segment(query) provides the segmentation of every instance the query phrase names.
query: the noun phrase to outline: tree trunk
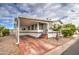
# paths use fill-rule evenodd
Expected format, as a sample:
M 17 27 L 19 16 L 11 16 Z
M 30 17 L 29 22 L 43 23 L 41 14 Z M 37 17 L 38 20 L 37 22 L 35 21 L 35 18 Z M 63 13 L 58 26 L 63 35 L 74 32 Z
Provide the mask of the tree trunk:
M 59 32 L 57 32 L 56 35 L 56 39 L 58 42 L 59 38 Z

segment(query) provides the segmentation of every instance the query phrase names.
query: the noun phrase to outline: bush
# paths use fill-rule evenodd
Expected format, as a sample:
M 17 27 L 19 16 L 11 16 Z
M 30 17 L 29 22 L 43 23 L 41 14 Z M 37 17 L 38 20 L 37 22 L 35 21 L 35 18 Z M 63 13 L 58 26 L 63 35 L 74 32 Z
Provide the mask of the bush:
M 9 29 L 5 29 L 2 31 L 3 35 L 4 36 L 10 35 L 9 34 Z
M 72 36 L 74 34 L 72 30 L 69 28 L 64 28 L 63 30 L 62 28 L 62 33 L 64 37 Z
M 62 27 L 67 28 L 71 28 L 71 29 L 74 33 L 76 29 L 75 25 L 74 25 L 70 23 L 71 24 L 67 24 Z
M 0 25 L 0 37 L 4 36 L 3 35 L 2 32 L 4 28 L 4 26 L 2 25 Z
M 61 31 L 64 37 L 68 37 L 73 35 L 76 30 L 76 29 L 75 25 L 71 24 L 68 24 L 64 25 L 61 29 Z

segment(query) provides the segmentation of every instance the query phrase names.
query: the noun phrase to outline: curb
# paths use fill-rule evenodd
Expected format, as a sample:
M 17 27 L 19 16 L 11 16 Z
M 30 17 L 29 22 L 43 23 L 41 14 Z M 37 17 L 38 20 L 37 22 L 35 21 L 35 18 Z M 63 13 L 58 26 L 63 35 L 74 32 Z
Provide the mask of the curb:
M 75 36 L 75 39 L 73 39 L 66 43 L 60 46 L 55 48 L 56 49 L 53 49 L 50 51 L 44 54 L 45 55 L 60 55 L 72 45 L 78 40 L 78 34 L 76 38 Z

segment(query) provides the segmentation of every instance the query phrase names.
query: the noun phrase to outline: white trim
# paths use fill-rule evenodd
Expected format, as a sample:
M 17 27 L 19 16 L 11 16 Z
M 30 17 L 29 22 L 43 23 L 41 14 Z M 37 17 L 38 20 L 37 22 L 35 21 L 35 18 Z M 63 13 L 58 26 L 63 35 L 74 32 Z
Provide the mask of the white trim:
M 49 23 L 47 23 L 47 29 L 49 33 Z
M 39 23 L 37 23 L 37 30 L 39 33 Z
M 18 40 L 16 44 L 19 44 L 19 38 L 20 40 L 19 35 L 19 34 L 20 22 L 19 18 L 17 17 L 18 22 L 17 26 L 18 24 L 17 33 L 17 40 Z

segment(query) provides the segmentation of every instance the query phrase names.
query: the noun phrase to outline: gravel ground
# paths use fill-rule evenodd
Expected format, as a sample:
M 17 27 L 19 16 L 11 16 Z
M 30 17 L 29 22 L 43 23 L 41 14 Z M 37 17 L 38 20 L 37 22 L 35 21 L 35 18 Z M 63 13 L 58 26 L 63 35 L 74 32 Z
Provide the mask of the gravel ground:
M 63 37 L 59 38 L 58 42 L 55 38 L 52 38 L 48 39 L 48 43 L 49 42 L 56 45 L 61 45 L 65 43 L 74 38 L 75 37 L 70 37 L 66 38 Z
M 16 45 L 16 38 L 12 36 L 7 36 L 3 37 L 0 37 L 0 55 L 20 55 L 20 51 L 18 47 L 18 45 Z M 50 44 L 54 44 L 52 46 L 56 45 L 54 46 L 59 45 L 61 45 L 67 42 L 71 39 L 73 38 L 60 38 L 59 41 L 57 41 L 53 38 L 50 39 L 46 40 L 42 39 L 45 40 L 43 41 L 39 39 L 40 41 L 44 43 L 45 42 L 47 45 Z M 24 41 L 28 41 L 27 39 L 24 39 Z M 28 39 L 31 41 L 33 39 Z M 37 42 L 39 40 L 34 41 Z M 48 42 L 48 44 L 47 44 L 46 42 Z M 42 45 L 44 45 L 43 43 Z M 28 42 L 26 42 L 26 43 L 27 43 Z M 35 46 L 36 48 L 36 45 Z
M 12 36 L 6 36 L 4 37 L 0 37 L 0 55 L 16 55 L 20 54 L 20 52 L 18 46 L 17 44 L 16 46 L 16 38 Z
M 29 55 L 32 54 L 32 55 L 41 55 L 42 54 L 42 55 L 50 51 L 50 50 L 55 49 L 56 47 L 60 46 L 68 42 L 69 41 L 74 37 L 71 37 L 71 38 L 60 38 L 58 41 L 55 38 L 51 38 L 47 40 L 46 39 L 40 39 L 40 38 L 37 38 L 36 39 L 31 37 L 28 37 L 28 36 L 24 36 L 20 38 L 23 40 L 27 50 L 30 51 L 29 53 Z M 29 48 L 29 50 L 27 48 Z M 28 47 L 27 47 L 28 44 Z M 31 48 L 30 47 L 31 47 Z M 31 52 L 31 53 L 30 53 Z

